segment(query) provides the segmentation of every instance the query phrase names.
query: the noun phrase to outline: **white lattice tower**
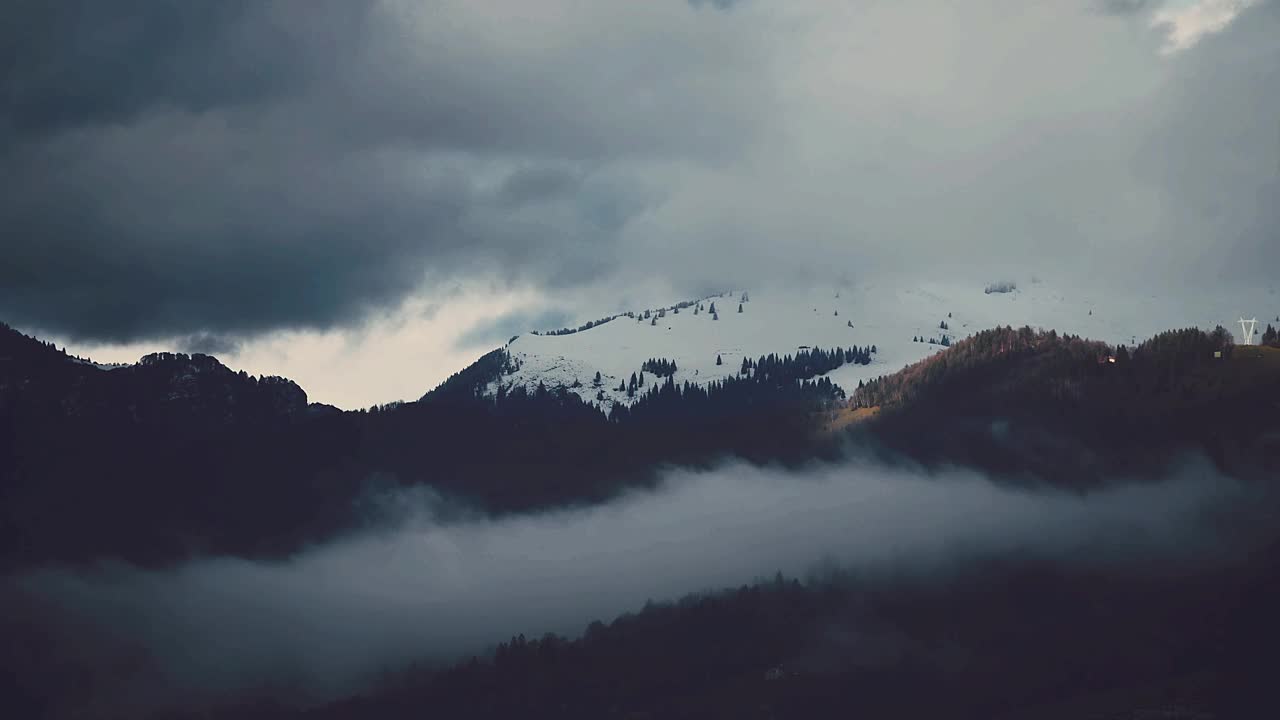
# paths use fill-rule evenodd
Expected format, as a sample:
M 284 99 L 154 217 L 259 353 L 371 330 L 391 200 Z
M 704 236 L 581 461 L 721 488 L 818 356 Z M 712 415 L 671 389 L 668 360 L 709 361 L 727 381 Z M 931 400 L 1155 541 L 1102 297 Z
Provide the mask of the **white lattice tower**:
M 1247 345 L 1252 345 L 1254 336 L 1256 332 L 1257 321 L 1256 317 L 1246 321 L 1242 316 L 1238 321 L 1242 328 L 1242 335 L 1243 343 Z

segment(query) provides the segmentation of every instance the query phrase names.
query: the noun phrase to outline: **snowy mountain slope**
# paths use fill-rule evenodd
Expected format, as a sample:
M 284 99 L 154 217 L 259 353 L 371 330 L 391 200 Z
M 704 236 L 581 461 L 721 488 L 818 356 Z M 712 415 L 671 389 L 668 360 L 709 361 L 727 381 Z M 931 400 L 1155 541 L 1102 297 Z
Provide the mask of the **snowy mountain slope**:
M 877 350 L 870 365 L 843 365 L 827 375 L 847 391 L 862 381 L 893 372 L 944 348 L 913 340 L 916 336 L 958 339 L 997 325 L 1029 325 L 1118 344 L 1130 344 L 1167 329 L 1192 326 L 1211 328 L 1219 324 L 1238 332 L 1240 327 L 1232 322 L 1243 312 L 1262 321 L 1280 312 L 1280 296 L 1272 292 L 1221 292 L 1209 297 L 1178 298 L 1117 292 L 1068 294 L 1041 282 L 1020 283 L 1015 291 L 986 293 L 983 286 L 955 283 L 919 283 L 873 282 L 856 286 L 750 292 L 739 313 L 740 290 L 702 300 L 703 312 L 688 307 L 651 321 L 641 312 L 567 335 L 524 334 L 512 340 L 506 348 L 515 370 L 488 384 L 487 393 L 523 386 L 531 390 L 540 382 L 549 388 L 567 387 L 585 399 L 605 407 L 634 401 L 618 388 L 650 357 L 676 361 L 675 382 L 707 383 L 739 372 L 744 356 L 753 359 L 770 353 L 793 354 L 802 347 L 840 348 L 875 345 Z M 596 371 L 603 377 L 599 388 L 592 384 Z M 645 372 L 645 389 L 657 378 Z M 718 319 L 709 310 L 714 301 Z

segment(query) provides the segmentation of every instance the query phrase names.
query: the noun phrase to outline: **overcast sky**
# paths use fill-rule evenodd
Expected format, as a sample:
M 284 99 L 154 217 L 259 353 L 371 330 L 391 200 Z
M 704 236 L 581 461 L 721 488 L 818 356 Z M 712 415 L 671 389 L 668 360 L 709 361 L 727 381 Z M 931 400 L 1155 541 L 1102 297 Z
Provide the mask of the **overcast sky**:
M 653 0 L 517 0 L 359 3 L 354 0 L 189 2 L 25 0 L 10 8 L 0 33 L 0 155 L 7 189 L 0 195 L 0 319 L 104 360 L 130 360 L 151 349 L 204 350 L 250 372 L 289 374 L 320 400 L 351 407 L 415 396 L 515 332 L 721 287 L 913 269 L 979 276 L 991 266 L 1053 269 L 1089 281 L 1164 286 L 1263 283 L 1280 263 L 1280 0 L 854 0 Z

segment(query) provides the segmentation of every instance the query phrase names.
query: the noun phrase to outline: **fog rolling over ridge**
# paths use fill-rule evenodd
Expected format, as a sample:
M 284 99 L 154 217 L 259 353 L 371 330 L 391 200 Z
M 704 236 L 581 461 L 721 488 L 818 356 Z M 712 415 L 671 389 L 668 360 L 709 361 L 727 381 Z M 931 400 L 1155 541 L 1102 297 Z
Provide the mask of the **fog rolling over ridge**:
M 517 633 L 578 635 L 589 621 L 637 609 L 648 599 L 673 599 L 692 590 L 733 586 L 778 572 L 802 577 L 819 565 L 843 567 L 864 578 L 891 576 L 929 582 L 963 570 L 971 560 L 1012 556 L 1104 572 L 1153 573 L 1227 561 L 1250 541 L 1251 524 L 1233 520 L 1237 533 L 1224 533 L 1220 513 L 1257 505 L 1257 491 L 1215 474 L 1206 463 L 1192 460 L 1160 483 L 1120 484 L 1085 494 L 997 485 L 970 471 L 926 472 L 856 460 L 793 472 L 729 464 L 709 472 L 672 471 L 657 490 L 633 493 L 605 505 L 502 519 L 437 520 L 412 497 L 408 519 L 366 534 L 322 545 L 279 563 L 208 557 L 166 572 L 146 571 L 106 561 L 91 570 L 48 568 L 4 579 L 7 633 L 22 640 L 43 633 L 40 653 L 11 668 L 21 690 L 40 695 L 76 677 L 65 702 L 94 708 L 223 702 L 259 693 L 299 701 L 317 701 L 357 691 L 383 671 L 417 660 L 448 661 L 477 652 Z

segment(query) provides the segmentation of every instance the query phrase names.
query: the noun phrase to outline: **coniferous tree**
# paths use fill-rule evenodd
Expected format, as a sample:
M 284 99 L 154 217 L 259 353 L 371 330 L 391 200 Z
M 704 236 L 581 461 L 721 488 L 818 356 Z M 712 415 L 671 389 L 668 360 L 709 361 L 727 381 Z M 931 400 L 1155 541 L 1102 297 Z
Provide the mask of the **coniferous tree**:
M 743 305 L 741 302 L 738 304 L 738 308 L 737 312 L 739 313 L 743 313 Z
M 1119 365 L 1127 365 L 1130 360 L 1130 355 L 1127 347 L 1123 345 L 1119 345 L 1116 349 L 1115 353 L 1116 363 Z
M 721 356 L 717 353 L 716 364 L 718 366 L 724 365 Z
M 709 312 L 713 313 L 714 315 L 717 311 L 716 306 L 714 301 L 712 301 L 709 308 Z
M 713 312 L 713 320 L 718 320 L 718 313 Z
M 656 326 L 656 318 L 651 318 L 650 326 Z

